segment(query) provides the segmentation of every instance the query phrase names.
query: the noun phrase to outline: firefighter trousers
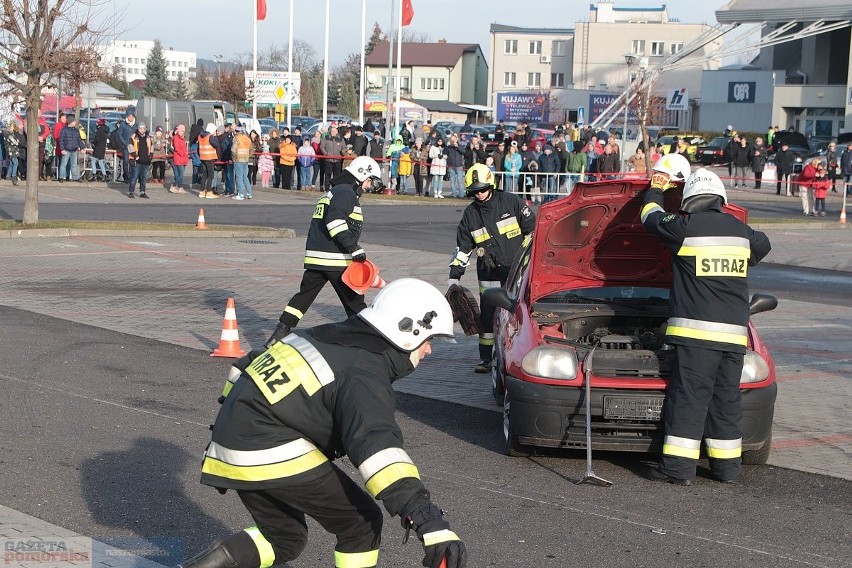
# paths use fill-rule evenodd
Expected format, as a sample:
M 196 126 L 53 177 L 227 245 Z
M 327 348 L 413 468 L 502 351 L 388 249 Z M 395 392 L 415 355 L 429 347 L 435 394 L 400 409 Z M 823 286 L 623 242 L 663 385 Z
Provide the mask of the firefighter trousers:
M 306 269 L 303 275 L 299 292 L 293 296 L 279 318 L 280 323 L 293 327 L 297 325 L 327 282 L 331 283 L 345 310 L 348 317 L 358 313 L 366 307 L 364 296 L 354 291 L 342 281 L 342 271 L 326 271 Z
M 742 435 L 741 424 L 742 408 L 739 384 L 743 365 L 743 354 L 689 346 L 676 345 L 678 363 L 667 389 L 663 412 L 665 435 L 660 471 L 677 479 L 694 479 L 703 437 L 712 474 L 717 479 L 725 481 L 735 479 L 740 472 Z
M 482 294 L 488 288 L 504 286 L 508 277 L 508 267 L 498 267 L 487 274 L 479 274 L 480 310 L 480 322 L 482 331 L 479 335 L 479 351 L 480 359 L 484 361 L 492 361 L 493 357 L 494 341 L 494 319 L 496 308 L 489 303 L 483 301 Z
M 294 486 L 252 491 L 238 490 L 239 497 L 257 525 L 227 539 L 224 544 L 241 568 L 263 568 L 295 560 L 307 545 L 308 534 L 306 515 L 314 519 L 327 531 L 338 537 L 335 549 L 335 567 L 369 567 L 377 565 L 383 518 L 382 511 L 374 500 L 334 464 L 322 477 Z

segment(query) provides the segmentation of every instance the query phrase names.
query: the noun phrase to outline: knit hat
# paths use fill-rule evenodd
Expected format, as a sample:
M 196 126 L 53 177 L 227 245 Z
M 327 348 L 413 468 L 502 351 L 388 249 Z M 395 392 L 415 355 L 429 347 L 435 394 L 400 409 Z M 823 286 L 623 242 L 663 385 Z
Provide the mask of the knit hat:
M 137 127 L 138 129 L 147 128 L 145 122 L 139 122 L 137 125 Z

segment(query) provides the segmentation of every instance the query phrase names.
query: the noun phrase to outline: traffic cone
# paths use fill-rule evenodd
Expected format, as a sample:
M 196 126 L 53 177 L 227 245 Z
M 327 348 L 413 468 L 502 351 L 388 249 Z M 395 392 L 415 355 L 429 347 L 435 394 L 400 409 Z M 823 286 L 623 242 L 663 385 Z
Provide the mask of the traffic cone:
M 241 349 L 237 321 L 235 313 L 235 306 L 233 298 L 228 298 L 226 306 L 226 310 L 219 345 L 211 354 L 211 356 L 234 358 L 241 357 L 247 353 Z
M 384 287 L 386 283 L 380 276 L 378 267 L 370 261 L 367 260 L 362 262 L 353 262 L 343 273 L 341 277 L 342 281 L 353 290 L 359 294 L 364 295 L 370 287 L 379 288 Z
M 841 210 L 839 222 L 842 224 L 846 224 L 846 200 L 844 195 L 842 210 L 841 208 Z
M 201 230 L 205 230 L 208 228 L 206 224 L 203 208 L 199 211 L 197 222 L 197 223 L 195 228 Z

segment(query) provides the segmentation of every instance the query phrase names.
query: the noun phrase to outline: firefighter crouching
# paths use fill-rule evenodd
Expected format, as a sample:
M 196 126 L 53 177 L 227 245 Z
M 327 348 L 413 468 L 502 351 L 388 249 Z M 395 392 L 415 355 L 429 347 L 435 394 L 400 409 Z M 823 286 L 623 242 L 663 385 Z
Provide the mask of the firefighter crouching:
M 748 266 L 754 266 L 768 254 L 771 248 L 768 237 L 721 210 L 727 199 L 724 184 L 715 173 L 701 167 L 689 176 L 690 166 L 684 157 L 670 154 L 658 161 L 654 168 L 651 187 L 645 195 L 640 219 L 647 230 L 658 237 L 673 253 L 673 279 L 666 342 L 676 348 L 677 364 L 668 386 L 663 411 L 665 439 L 659 468 L 647 471 L 649 479 L 667 481 L 679 485 L 689 485 L 694 478 L 703 437 L 712 474 L 720 482 L 733 482 L 740 473 L 742 439 L 740 381 L 747 344 L 749 315 Z M 685 180 L 680 212 L 668 215 L 663 208 L 663 191 Z
M 491 371 L 494 344 L 493 321 L 495 307 L 481 301 L 481 294 L 487 288 L 504 286 L 512 263 L 526 235 L 532 233 L 535 223 L 534 213 L 516 194 L 495 191 L 494 173 L 485 164 L 474 164 L 467 172 L 465 178 L 466 194 L 475 199 L 465 210 L 457 230 L 457 247 L 450 265 L 448 287 L 458 283 L 471 259 L 471 255 L 475 257 L 479 283 L 481 323 L 482 332 L 479 337 L 479 350 L 480 362 L 474 367 L 477 373 L 486 373 Z
M 383 515 L 373 498 L 381 500 L 391 515 L 400 517 L 407 534 L 413 529 L 425 548 L 424 566 L 438 568 L 444 558 L 448 568 L 465 567 L 467 551 L 420 480 L 419 471 L 403 448 L 403 435 L 394 417 L 395 398 L 391 383 L 411 373 L 422 358 L 430 353 L 432 338 L 453 336 L 453 317 L 449 304 L 435 287 L 418 279 L 401 279 L 390 283 L 377 294 L 371 305 L 343 322 L 294 331 L 265 351 L 254 351 L 236 362 L 223 393 L 222 402 L 203 461 L 201 482 L 219 489 L 235 489 L 256 524 L 213 545 L 210 549 L 183 564 L 183 568 L 263 568 L 297 559 L 307 543 L 306 514 L 336 536 L 335 567 L 367 568 L 377 566 Z M 347 454 L 366 482 L 367 493 L 331 461 Z
M 299 322 L 327 282 L 331 283 L 345 309 L 347 317 L 354 315 L 366 307 L 363 295 L 352 290 L 341 279 L 343 272 L 353 262 L 365 262 L 366 254 L 358 243 L 363 224 L 363 214 L 360 205 L 360 197 L 364 191 L 375 192 L 382 187 L 380 166 L 371 157 L 361 156 L 356 158 L 339 174 L 331 180 L 331 188 L 318 201 L 312 218 L 306 243 L 304 263 L 304 272 L 299 291 L 290 300 L 280 316 L 276 328 L 264 346 L 268 348 L 288 334 Z

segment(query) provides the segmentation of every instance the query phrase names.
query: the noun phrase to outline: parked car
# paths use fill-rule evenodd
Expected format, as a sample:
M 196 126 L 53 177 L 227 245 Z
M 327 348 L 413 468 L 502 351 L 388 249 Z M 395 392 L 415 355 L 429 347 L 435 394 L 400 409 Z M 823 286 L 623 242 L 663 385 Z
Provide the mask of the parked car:
M 540 207 L 534 232 L 518 253 L 505 287 L 485 290 L 483 300 L 499 307 L 495 316 L 495 362 L 492 373 L 493 397 L 503 406 L 503 435 L 507 455 L 529 455 L 536 447 L 585 449 L 584 357 L 595 347 L 591 376 L 592 444 L 595 449 L 639 452 L 660 451 L 664 435 L 661 415 L 667 382 L 676 366 L 676 351 L 665 343 L 672 279 L 670 251 L 640 225 L 641 195 L 648 186 L 647 179 L 578 183 L 571 195 Z M 775 366 L 772 357 L 752 322 L 748 325 L 748 349 L 740 382 L 743 413 L 743 463 L 765 463 L 769 457 L 776 390 Z M 774 309 L 778 302 L 773 296 L 755 294 L 751 301 L 751 314 Z M 666 210 L 676 210 L 682 198 L 679 189 L 666 191 Z M 746 222 L 747 210 L 728 204 L 726 211 Z
M 795 131 L 782 131 L 777 133 L 773 142 L 776 151 L 769 155 L 767 159 L 767 163 L 774 164 L 775 154 L 782 144 L 788 144 L 788 150 L 794 154 L 795 160 L 793 174 L 801 173 L 805 162 L 811 158 L 819 155 L 812 150 L 805 135 Z
M 687 157 L 690 162 L 695 162 L 697 159 L 697 150 L 699 146 L 708 144 L 705 139 L 696 134 L 688 133 L 681 133 L 665 135 L 656 139 L 655 144 L 662 144 L 664 154 L 668 154 L 671 150 L 672 144 L 676 144 L 681 137 L 687 142 Z
M 713 165 L 726 164 L 730 161 L 730 157 L 727 152 L 727 147 L 731 140 L 730 137 L 721 136 L 713 139 L 705 145 L 699 146 L 696 148 L 695 160 L 704 165 Z

